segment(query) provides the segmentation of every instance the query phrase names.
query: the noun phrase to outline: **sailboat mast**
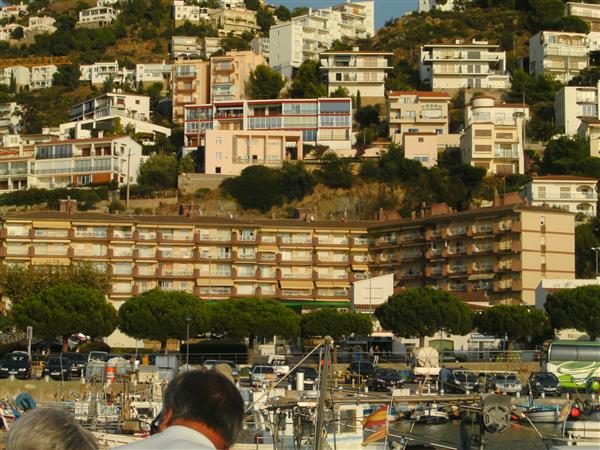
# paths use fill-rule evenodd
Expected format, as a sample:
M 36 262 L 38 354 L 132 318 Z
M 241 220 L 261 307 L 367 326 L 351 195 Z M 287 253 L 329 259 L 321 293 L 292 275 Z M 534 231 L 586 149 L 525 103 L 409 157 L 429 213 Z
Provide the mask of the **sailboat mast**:
M 332 343 L 332 338 L 328 336 L 324 340 L 324 352 L 323 361 L 321 361 L 322 367 L 319 383 L 319 398 L 317 408 L 317 419 L 315 433 L 314 450 L 322 450 L 323 446 L 324 411 L 327 379 L 327 373 L 330 368 L 331 360 L 331 355 L 330 351 Z

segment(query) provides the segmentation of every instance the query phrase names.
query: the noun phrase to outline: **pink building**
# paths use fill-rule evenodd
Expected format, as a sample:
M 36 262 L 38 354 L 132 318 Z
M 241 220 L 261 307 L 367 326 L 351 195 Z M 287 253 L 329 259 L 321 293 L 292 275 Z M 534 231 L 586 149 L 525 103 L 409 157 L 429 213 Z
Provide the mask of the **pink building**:
M 209 174 L 239 175 L 244 168 L 254 165 L 261 165 L 280 168 L 285 160 L 303 160 L 303 150 L 302 131 L 251 130 L 247 131 L 241 130 L 206 130 L 205 139 L 205 146 L 202 153 L 204 163 L 203 172 Z
M 404 133 L 402 137 L 402 143 L 404 150 L 405 158 L 415 160 L 421 162 L 424 167 L 432 167 L 436 165 L 438 155 L 437 151 L 438 145 L 438 135 L 433 132 L 414 132 L 412 133 Z

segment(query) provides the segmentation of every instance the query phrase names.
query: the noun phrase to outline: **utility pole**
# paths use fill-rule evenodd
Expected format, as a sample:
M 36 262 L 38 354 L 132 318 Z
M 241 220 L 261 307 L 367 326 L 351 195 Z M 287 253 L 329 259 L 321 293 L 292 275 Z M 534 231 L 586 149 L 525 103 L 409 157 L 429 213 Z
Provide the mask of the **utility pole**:
M 322 361 L 323 365 L 319 382 L 319 396 L 317 408 L 317 419 L 315 433 L 314 450 L 323 450 L 324 435 L 323 431 L 324 427 L 324 411 L 326 390 L 327 378 L 327 373 L 330 368 L 331 358 L 330 352 L 332 344 L 332 338 L 328 336 L 324 338 L 324 355 Z

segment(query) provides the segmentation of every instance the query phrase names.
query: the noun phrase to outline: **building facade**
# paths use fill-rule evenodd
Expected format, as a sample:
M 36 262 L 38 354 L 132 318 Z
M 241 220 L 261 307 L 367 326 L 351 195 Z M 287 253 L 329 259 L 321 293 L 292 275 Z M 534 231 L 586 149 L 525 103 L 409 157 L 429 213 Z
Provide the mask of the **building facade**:
M 321 69 L 325 71 L 328 84 L 328 94 L 330 95 L 340 87 L 347 88 L 351 96 L 356 96 L 360 91 L 361 99 L 374 100 L 383 99 L 385 92 L 385 82 L 387 71 L 392 69 L 388 60 L 394 53 L 371 51 L 360 51 L 357 47 L 350 51 L 326 51 L 319 54 Z
M 128 82 L 132 83 L 134 80 L 134 74 L 125 67 L 120 67 L 118 61 L 117 60 L 109 62 L 97 62 L 93 64 L 85 65 L 80 65 L 80 81 L 87 81 L 96 86 L 101 86 L 111 80 L 114 84 L 119 85 Z
M 0 191 L 9 191 L 33 187 L 49 189 L 88 185 L 94 183 L 107 183 L 113 181 L 120 186 L 127 184 L 127 180 L 134 184 L 137 179 L 141 158 L 141 146 L 129 137 L 108 137 L 104 138 L 62 140 L 47 140 L 29 145 L 0 149 Z
M 433 90 L 453 90 L 469 88 L 494 89 L 504 90 L 510 88 L 510 80 L 506 70 L 506 53 L 499 50 L 499 45 L 490 44 L 486 41 L 474 41 L 470 43 L 458 41 L 453 44 L 434 44 L 422 46 L 420 52 L 419 69 L 421 82 L 428 86 Z
M 579 18 L 588 24 L 591 32 L 600 32 L 600 4 L 567 2 L 566 7 L 566 16 L 574 16 Z
M 184 131 L 185 135 L 184 150 L 193 150 L 204 145 L 205 129 L 224 130 L 301 131 L 303 144 L 322 145 L 342 154 L 350 155 L 352 144 L 352 102 L 350 98 L 322 98 L 320 99 L 286 99 L 233 101 L 202 105 L 186 105 Z
M 389 138 L 396 143 L 402 142 L 403 133 L 434 133 L 440 135 L 448 135 L 448 115 L 450 100 L 450 95 L 444 92 L 418 91 L 389 91 L 387 98 L 387 105 L 389 128 Z
M 93 29 L 102 28 L 109 25 L 114 21 L 115 21 L 118 15 L 118 11 L 110 6 L 97 6 L 83 10 L 79 12 L 79 19 L 76 25 L 76 27 Z
M 598 199 L 597 190 L 597 184 L 598 180 L 593 178 L 564 175 L 551 175 L 547 176 L 535 176 L 525 187 L 523 193 L 525 197 L 531 205 L 538 206 L 547 205 L 551 207 L 567 211 L 578 215 L 580 219 L 587 218 L 595 218 L 597 214 L 597 203 Z
M 238 296 L 269 296 L 301 308 L 328 306 L 350 307 L 350 283 L 365 276 L 368 255 L 367 222 L 357 222 L 294 220 L 252 220 L 199 216 L 131 216 L 88 213 L 47 211 L 2 216 L 0 257 L 4 263 L 38 264 L 68 264 L 80 261 L 91 262 L 109 275 L 111 282 L 109 298 L 117 307 L 129 297 L 156 288 L 188 292 L 208 300 L 221 300 Z
M 598 112 L 598 99 L 599 85 L 594 86 L 565 86 L 558 91 L 555 97 L 555 115 L 556 125 L 564 130 L 565 134 L 572 135 L 579 133 L 582 124 L 582 119 L 600 119 Z
M 202 57 L 209 57 L 214 53 L 220 49 L 220 38 L 216 37 L 177 36 L 173 36 L 171 39 L 170 50 L 172 59 L 184 58 L 195 59 Z
M 184 106 L 187 105 L 207 104 L 210 100 L 210 65 L 209 61 L 201 60 L 175 60 L 172 66 L 172 97 L 173 123 L 182 124 L 184 120 Z
M 532 75 L 539 76 L 545 73 L 550 74 L 558 80 L 566 84 L 582 70 L 588 67 L 589 63 L 589 59 L 586 35 L 581 33 L 572 33 L 556 31 L 542 31 L 529 38 L 529 71 Z
M 434 9 L 437 9 L 443 11 L 452 11 L 455 6 L 454 0 L 447 0 L 441 3 L 437 0 L 419 0 L 417 10 L 419 12 L 429 12 Z
M 185 21 L 195 24 L 199 24 L 200 22 L 209 20 L 209 9 L 206 7 L 201 7 L 198 5 L 188 4 L 183 0 L 173 0 L 173 16 L 176 26 L 182 25 Z
M 267 64 L 262 54 L 257 54 L 251 50 L 245 51 L 240 51 L 234 50 L 227 53 L 223 56 L 210 57 L 210 102 L 230 100 L 238 100 L 246 98 L 245 93 L 246 83 L 251 73 L 255 70 L 257 66 Z
M 437 165 L 438 155 L 438 135 L 430 132 L 407 132 L 402 135 L 402 144 L 404 151 L 404 157 L 407 159 L 418 161 L 424 166 L 430 168 Z
M 482 96 L 475 96 L 465 110 L 465 130 L 461 138 L 461 147 L 463 162 L 472 166 L 484 168 L 491 174 L 524 174 L 525 170 L 524 161 L 524 126 L 529 117 L 529 107 L 524 104 L 514 104 L 496 103 L 494 97 Z
M 157 83 L 163 84 L 166 88 L 169 84 L 172 70 L 172 66 L 164 62 L 160 63 L 136 64 L 135 75 L 135 84 L 137 88 L 140 84 L 147 86 Z
M 353 1 L 326 8 L 314 10 L 310 9 L 308 14 L 292 18 L 290 22 L 277 24 L 271 27 L 269 33 L 269 65 L 287 77 L 291 79 L 292 69 L 299 67 L 306 60 L 317 60 L 320 53 L 329 49 L 334 40 L 343 38 L 356 39 L 374 35 L 374 4 L 373 0 Z
M 524 205 L 518 193 L 503 199 L 496 198 L 494 206 L 453 212 L 445 204 L 433 206 L 422 211 L 420 217 L 387 222 L 369 228 L 372 238 L 370 272 L 376 276 L 391 273 L 395 274 L 396 288 L 404 288 L 429 286 L 450 291 L 473 300 L 486 300 L 493 304 L 535 304 L 535 290 L 543 278 L 573 278 L 575 273 L 574 254 L 574 215 L 560 210 Z
M 210 130 L 206 130 L 204 138 L 204 146 L 200 151 L 200 158 L 202 162 L 201 172 L 208 174 L 230 175 L 237 176 L 246 168 L 255 165 L 260 165 L 277 168 L 281 167 L 284 161 L 294 161 L 303 159 L 302 133 L 298 131 L 274 131 Z
M 220 9 L 209 11 L 210 22 L 217 28 L 220 36 L 225 36 L 231 33 L 238 36 L 245 32 L 255 34 L 259 32 L 260 28 L 257 23 L 256 16 L 256 12 L 254 11 L 243 8 L 234 8 L 230 9 Z
M 9 102 L 5 103 L 0 103 L 0 135 L 13 134 L 19 133 L 21 128 L 21 117 L 20 119 L 21 107 L 15 102 Z

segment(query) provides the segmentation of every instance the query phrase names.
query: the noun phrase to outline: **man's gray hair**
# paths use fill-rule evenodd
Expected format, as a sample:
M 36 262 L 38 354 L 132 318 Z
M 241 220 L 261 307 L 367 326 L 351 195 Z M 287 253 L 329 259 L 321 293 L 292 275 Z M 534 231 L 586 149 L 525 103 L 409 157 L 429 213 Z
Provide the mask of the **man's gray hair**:
M 9 431 L 6 443 L 6 450 L 98 450 L 99 446 L 92 433 L 84 428 L 66 411 L 54 408 L 40 408 L 27 412 L 14 423 Z

